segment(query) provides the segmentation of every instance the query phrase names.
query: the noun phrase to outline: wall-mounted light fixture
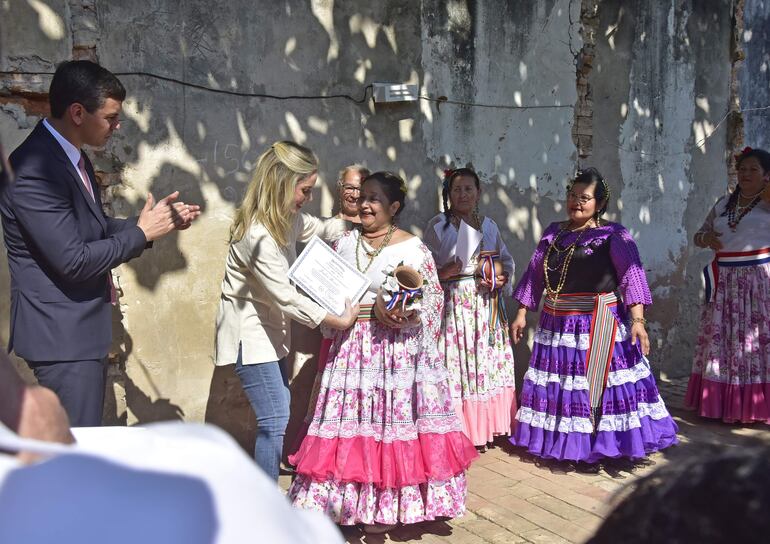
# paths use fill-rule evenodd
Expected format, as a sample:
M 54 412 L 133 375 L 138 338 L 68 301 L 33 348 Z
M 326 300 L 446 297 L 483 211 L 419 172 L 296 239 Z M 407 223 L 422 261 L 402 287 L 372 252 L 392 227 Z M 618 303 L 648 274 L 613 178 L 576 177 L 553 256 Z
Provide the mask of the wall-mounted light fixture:
M 373 98 L 376 103 L 401 102 L 408 101 L 414 101 L 418 100 L 418 84 L 388 83 L 373 83 Z

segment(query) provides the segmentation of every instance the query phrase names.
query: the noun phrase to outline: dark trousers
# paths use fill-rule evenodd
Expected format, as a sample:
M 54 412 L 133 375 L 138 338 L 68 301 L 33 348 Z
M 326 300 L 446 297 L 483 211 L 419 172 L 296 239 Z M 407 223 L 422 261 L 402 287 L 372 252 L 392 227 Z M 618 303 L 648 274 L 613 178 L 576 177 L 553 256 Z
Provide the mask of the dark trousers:
M 28 366 L 33 370 L 39 384 L 52 390 L 58 397 L 69 418 L 71 427 L 92 427 L 101 425 L 105 391 L 106 375 L 106 358 L 99 360 L 55 362 L 35 362 L 27 361 Z

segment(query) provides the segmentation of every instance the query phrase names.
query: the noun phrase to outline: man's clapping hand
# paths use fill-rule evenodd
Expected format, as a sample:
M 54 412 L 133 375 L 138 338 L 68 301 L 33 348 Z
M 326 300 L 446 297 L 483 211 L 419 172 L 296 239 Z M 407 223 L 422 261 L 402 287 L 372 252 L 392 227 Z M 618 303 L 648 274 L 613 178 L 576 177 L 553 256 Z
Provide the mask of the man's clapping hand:
M 152 194 L 149 193 L 146 203 L 139 216 L 137 225 L 144 233 L 147 241 L 153 241 L 167 234 L 173 230 L 183 230 L 189 228 L 192 223 L 200 214 L 200 206 L 188 204 L 181 202 L 175 202 L 180 192 L 176 191 L 156 203 Z

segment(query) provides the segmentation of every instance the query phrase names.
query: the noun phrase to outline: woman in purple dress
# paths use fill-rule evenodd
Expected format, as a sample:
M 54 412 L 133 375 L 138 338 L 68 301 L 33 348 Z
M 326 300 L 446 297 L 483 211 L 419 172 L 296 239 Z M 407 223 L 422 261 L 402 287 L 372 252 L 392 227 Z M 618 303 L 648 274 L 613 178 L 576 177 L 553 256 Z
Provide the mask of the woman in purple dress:
M 578 173 L 568 188 L 567 201 L 568 221 L 551 224 L 544 233 L 513 295 L 521 305 L 511 325 L 511 336 L 517 344 L 522 339 L 528 310 L 536 311 L 544 290 L 545 303 L 535 335 L 530 364 L 525 376 L 514 436 L 509 441 L 539 457 L 592 463 L 606 457 L 642 458 L 650 453 L 677 443 L 677 428 L 660 397 L 647 359 L 649 340 L 645 329 L 644 306 L 651 304 L 651 296 L 636 245 L 628 231 L 620 224 L 601 221 L 610 197 L 608 185 L 596 169 L 590 168 Z

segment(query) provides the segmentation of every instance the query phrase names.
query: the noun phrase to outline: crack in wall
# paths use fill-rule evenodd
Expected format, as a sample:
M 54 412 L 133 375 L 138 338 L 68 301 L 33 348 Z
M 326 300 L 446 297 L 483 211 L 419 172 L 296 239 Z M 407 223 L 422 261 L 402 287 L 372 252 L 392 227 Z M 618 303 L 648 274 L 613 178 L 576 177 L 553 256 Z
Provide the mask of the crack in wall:
M 580 160 L 589 157 L 593 150 L 593 99 L 592 90 L 589 80 L 589 75 L 592 69 L 596 51 L 596 34 L 599 30 L 599 21 L 598 8 L 600 0 L 581 0 L 580 17 L 580 31 L 583 41 L 583 47 L 576 54 L 572 49 L 572 45 L 570 40 L 570 50 L 575 57 L 577 99 L 575 109 L 572 136 Z
M 742 149 L 744 145 L 744 118 L 741 110 L 740 93 L 740 81 L 739 74 L 746 55 L 742 45 L 742 38 L 744 31 L 744 16 L 745 0 L 736 0 L 733 5 L 732 22 L 732 32 L 730 44 L 730 57 L 732 63 L 730 75 L 730 90 L 729 113 L 727 123 L 727 129 L 726 142 L 728 151 Z M 729 184 L 730 190 L 734 189 L 737 183 L 736 161 L 732 152 L 728 152 L 726 158 L 729 176 Z

